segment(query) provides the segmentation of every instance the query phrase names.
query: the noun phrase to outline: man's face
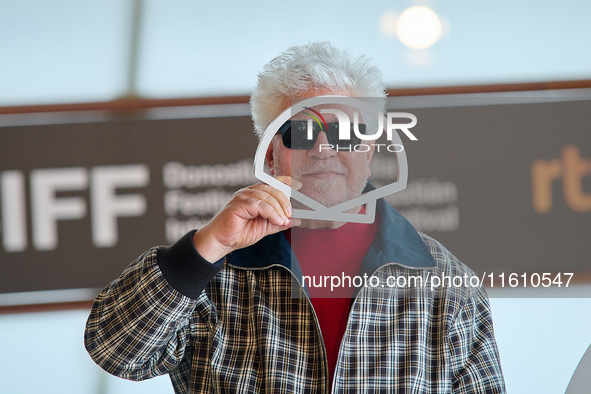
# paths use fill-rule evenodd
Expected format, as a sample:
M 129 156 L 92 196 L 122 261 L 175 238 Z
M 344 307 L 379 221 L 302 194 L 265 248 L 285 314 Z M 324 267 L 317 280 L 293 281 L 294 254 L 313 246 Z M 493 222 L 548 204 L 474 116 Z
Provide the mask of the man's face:
M 289 149 L 284 146 L 281 134 L 275 135 L 267 153 L 267 162 L 273 176 L 288 175 L 304 184 L 299 191 L 327 207 L 331 207 L 350 200 L 361 195 L 369 176 L 369 165 L 373 152 L 373 148 L 367 152 L 354 152 L 330 150 L 325 145 L 321 150 L 321 144 L 329 144 L 326 133 L 320 132 L 314 146 L 310 150 Z M 340 105 L 324 105 L 312 108 L 318 112 L 322 109 L 337 109 L 346 113 L 353 122 L 354 108 Z M 324 112 L 323 116 L 327 123 L 338 122 L 336 115 Z M 307 120 L 311 117 L 302 112 L 292 116 L 292 120 Z M 302 208 L 296 200 L 293 205 L 297 208 Z

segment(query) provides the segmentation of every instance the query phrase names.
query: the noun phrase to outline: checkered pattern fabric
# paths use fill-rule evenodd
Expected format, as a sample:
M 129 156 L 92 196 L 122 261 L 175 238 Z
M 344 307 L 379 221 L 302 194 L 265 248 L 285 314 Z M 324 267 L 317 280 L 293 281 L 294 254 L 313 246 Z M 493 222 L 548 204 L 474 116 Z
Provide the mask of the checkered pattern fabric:
M 176 393 L 325 393 L 329 391 L 328 372 L 322 336 L 311 304 L 301 288 L 292 289 L 294 274 L 282 264 L 253 268 L 238 267 L 227 262 L 196 299 L 189 298 L 173 288 L 163 276 L 157 262 L 157 247 L 142 255 L 97 297 L 88 320 L 85 335 L 85 345 L 93 360 L 109 373 L 126 379 L 141 380 L 169 373 Z M 354 300 L 341 346 L 333 384 L 333 393 L 505 393 L 505 388 L 497 348 L 495 343 L 488 299 L 483 288 L 447 286 L 431 292 L 428 287 L 414 289 L 412 293 L 380 287 L 362 289 Z M 388 276 L 411 275 L 472 275 L 471 271 L 435 240 L 421 233 L 422 241 L 437 263 L 437 268 L 415 269 L 396 263 L 383 264 L 374 274 L 384 282 Z M 302 297 L 293 297 L 292 290 L 301 293 Z

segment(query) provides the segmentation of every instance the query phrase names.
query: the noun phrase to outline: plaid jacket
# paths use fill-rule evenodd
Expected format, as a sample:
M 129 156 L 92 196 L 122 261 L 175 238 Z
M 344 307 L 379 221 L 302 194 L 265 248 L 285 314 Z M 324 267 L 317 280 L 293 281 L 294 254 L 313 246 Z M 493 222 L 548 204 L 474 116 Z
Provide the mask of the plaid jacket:
M 199 256 L 192 244 L 192 232 L 171 246 L 150 249 L 135 261 L 96 298 L 86 326 L 85 346 L 93 360 L 109 373 L 126 379 L 141 380 L 169 373 L 176 393 L 327 393 L 329 389 L 327 361 L 322 336 L 311 304 L 299 282 L 301 270 L 283 233 L 268 236 L 253 246 L 234 252 L 215 264 L 208 263 Z M 505 389 L 487 296 L 483 288 L 467 286 L 430 287 L 434 276 L 469 277 L 474 274 L 438 242 L 414 229 L 407 220 L 381 199 L 378 204 L 379 233 L 362 264 L 362 274 L 375 275 L 385 284 L 388 277 L 421 276 L 428 285 L 409 287 L 361 287 L 353 302 L 340 349 L 333 384 L 334 393 L 504 393 Z

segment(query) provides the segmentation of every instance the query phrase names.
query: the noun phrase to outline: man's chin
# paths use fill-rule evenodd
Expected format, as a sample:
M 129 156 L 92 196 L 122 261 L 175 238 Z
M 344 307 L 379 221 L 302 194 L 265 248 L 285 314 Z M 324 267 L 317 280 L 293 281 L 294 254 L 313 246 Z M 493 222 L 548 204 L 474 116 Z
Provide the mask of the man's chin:
M 305 188 L 303 188 L 298 191 L 326 207 L 332 207 L 342 203 L 348 200 L 346 192 L 342 191 L 338 191 L 338 189 L 333 189 L 327 188 L 320 191 L 316 190 L 312 191 L 305 190 Z M 292 206 L 297 209 L 309 209 L 311 208 L 296 200 L 292 200 Z
M 327 180 L 304 178 L 302 180 L 303 186 L 298 191 L 310 198 L 326 207 L 330 208 L 353 199 L 362 194 L 366 181 L 356 183 L 352 189 L 341 178 L 334 178 Z M 298 209 L 311 210 L 311 208 L 292 198 L 292 204 L 293 208 Z

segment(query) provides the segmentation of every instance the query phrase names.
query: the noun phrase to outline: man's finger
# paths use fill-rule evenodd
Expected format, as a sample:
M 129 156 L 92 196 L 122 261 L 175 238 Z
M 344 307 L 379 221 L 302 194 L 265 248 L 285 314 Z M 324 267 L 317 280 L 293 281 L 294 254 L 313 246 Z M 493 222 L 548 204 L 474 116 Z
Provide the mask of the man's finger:
M 279 211 L 288 218 L 292 216 L 290 199 L 281 191 L 269 185 L 264 184 L 253 185 L 252 189 L 261 191 L 266 193 L 272 198 L 277 201 L 277 203 L 279 206 Z M 259 198 L 264 199 L 263 197 L 259 196 Z
M 283 215 L 281 209 L 278 210 L 276 207 L 261 199 L 253 199 L 253 203 L 249 206 L 248 210 L 250 214 L 254 217 L 259 216 L 267 220 L 272 224 L 279 227 L 287 225 L 289 223 L 289 219 Z
M 282 221 L 286 223 L 291 213 L 289 212 L 289 206 L 285 208 L 285 204 L 289 205 L 289 201 L 282 192 L 270 186 L 263 184 L 259 184 L 248 189 L 245 194 L 247 198 L 255 200 L 260 204 L 261 202 L 273 209 L 276 214 L 280 216 Z

